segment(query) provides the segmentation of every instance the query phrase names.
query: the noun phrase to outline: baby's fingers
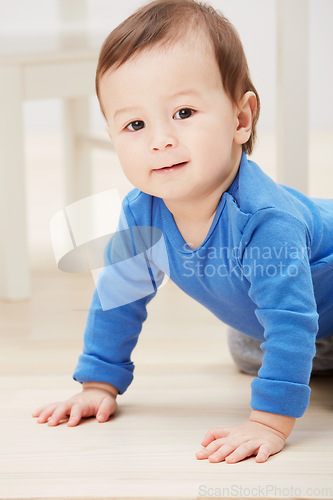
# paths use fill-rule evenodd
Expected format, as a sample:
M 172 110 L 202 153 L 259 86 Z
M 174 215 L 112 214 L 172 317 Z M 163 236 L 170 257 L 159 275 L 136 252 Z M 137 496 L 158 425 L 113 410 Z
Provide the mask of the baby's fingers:
M 117 408 L 117 404 L 114 398 L 110 397 L 104 397 L 98 409 L 96 417 L 99 422 L 103 422 L 107 421 L 111 414 L 115 412 Z
M 49 427 L 50 426 L 55 426 L 59 424 L 62 419 L 69 415 L 71 406 L 66 404 L 62 403 L 55 408 L 51 417 L 48 422 Z
M 255 454 L 258 449 L 261 443 L 257 440 L 251 440 L 241 444 L 231 453 L 224 459 L 228 463 L 235 463 Z M 269 455 L 269 453 L 266 459 L 266 461 Z
M 82 417 L 82 409 L 79 404 L 73 404 L 72 409 L 71 407 L 70 417 L 68 422 L 68 426 L 74 426 L 78 425 Z
M 47 422 L 50 416 L 52 415 L 58 404 L 54 403 L 55 404 L 48 405 L 40 408 L 33 413 L 33 417 L 38 417 L 37 422 L 39 423 L 43 423 Z
M 215 428 L 208 431 L 201 443 L 202 446 L 206 446 L 209 444 L 213 441 L 220 438 L 228 436 L 230 428 Z
M 52 406 L 53 407 L 55 407 L 57 403 L 53 403 L 55 404 L 47 404 L 40 407 L 36 409 L 32 412 L 32 416 L 34 417 L 38 417 L 46 410 Z
M 261 463 L 266 462 L 269 457 L 269 456 L 273 454 L 269 444 L 264 444 L 260 446 L 258 453 L 256 457 L 256 462 Z

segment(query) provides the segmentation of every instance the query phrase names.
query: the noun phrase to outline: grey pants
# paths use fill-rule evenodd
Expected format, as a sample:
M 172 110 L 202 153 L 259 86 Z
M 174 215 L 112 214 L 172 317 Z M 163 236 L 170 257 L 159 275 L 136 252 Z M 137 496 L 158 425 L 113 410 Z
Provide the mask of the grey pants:
M 262 364 L 263 352 L 260 348 L 262 342 L 252 338 L 230 327 L 228 329 L 228 343 L 231 355 L 234 361 L 240 370 L 248 374 L 257 375 L 258 371 Z M 312 375 L 321 375 L 325 376 L 329 375 L 333 375 L 333 335 L 316 341 L 316 354 L 313 360 L 313 364 Z

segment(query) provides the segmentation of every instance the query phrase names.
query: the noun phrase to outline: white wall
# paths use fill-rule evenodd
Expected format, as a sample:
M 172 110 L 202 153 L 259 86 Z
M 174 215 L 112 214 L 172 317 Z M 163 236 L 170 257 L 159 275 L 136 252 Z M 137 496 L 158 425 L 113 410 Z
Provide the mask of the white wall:
M 260 123 L 260 129 L 271 129 L 275 127 L 276 114 L 275 109 L 276 78 L 275 11 L 276 0 L 211 0 L 211 4 L 225 14 L 236 27 L 240 34 L 248 59 L 253 81 L 261 96 L 262 108 Z M 333 31 L 331 27 L 333 16 L 333 0 L 310 0 L 310 38 L 309 42 L 310 72 L 309 82 L 310 86 L 310 125 L 312 129 L 333 128 L 333 99 L 332 95 L 333 81 Z M 57 0 L 0 0 L 0 53 L 4 48 L 5 38 L 9 37 L 24 48 L 24 39 L 38 33 L 46 40 L 55 33 L 57 25 Z M 93 35 L 102 41 L 109 32 L 143 2 L 139 0 L 87 0 L 87 24 Z M 35 101 L 25 104 L 25 121 L 28 126 L 54 127 L 60 125 L 60 107 L 57 101 Z M 97 104 L 93 101 L 94 114 L 96 126 L 102 123 L 100 118 Z M 297 26 L 295 26 L 295 36 L 297 36 Z

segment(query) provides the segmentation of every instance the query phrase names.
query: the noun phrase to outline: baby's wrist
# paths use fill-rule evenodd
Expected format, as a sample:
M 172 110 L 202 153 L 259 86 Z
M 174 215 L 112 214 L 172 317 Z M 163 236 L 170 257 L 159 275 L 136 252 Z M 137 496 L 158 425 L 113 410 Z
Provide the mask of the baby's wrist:
M 285 439 L 289 436 L 292 431 L 296 421 L 296 418 L 272 413 L 265 412 L 257 410 L 252 410 L 249 419 L 251 421 L 263 424 L 282 434 Z
M 110 384 L 99 382 L 84 382 L 86 383 L 82 383 L 83 390 L 96 388 L 97 389 L 102 389 L 107 391 L 111 393 L 114 398 L 116 398 L 119 393 L 118 389 Z

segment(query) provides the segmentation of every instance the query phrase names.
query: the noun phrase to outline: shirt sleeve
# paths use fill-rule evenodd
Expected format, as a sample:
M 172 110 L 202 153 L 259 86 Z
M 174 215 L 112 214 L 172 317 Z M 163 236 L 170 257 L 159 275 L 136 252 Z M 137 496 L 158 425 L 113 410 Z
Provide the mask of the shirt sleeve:
M 133 379 L 134 364 L 131 359 L 131 354 L 137 343 L 143 324 L 147 317 L 147 305 L 156 294 L 159 284 L 163 281 L 164 273 L 153 264 L 151 257 L 152 249 L 161 248 L 161 238 L 152 227 L 138 227 L 128 207 L 125 199 L 117 231 L 110 239 L 105 249 L 104 256 L 104 267 L 99 272 L 96 285 L 88 315 L 84 335 L 83 353 L 79 356 L 79 360 L 73 375 L 74 380 L 81 382 L 88 382 L 92 381 L 108 383 L 116 387 L 120 394 L 124 393 Z
M 311 244 L 310 235 L 306 226 L 303 222 L 287 213 L 273 208 L 267 208 L 258 212 L 251 217 L 244 230 L 240 250 L 241 269 L 249 283 L 249 295 L 256 305 L 255 313 L 264 330 L 265 341 L 260 345 L 264 353 L 262 365 L 251 385 L 251 407 L 257 410 L 294 417 L 299 417 L 303 415 L 309 403 L 310 393 L 309 383 L 312 367 L 312 360 L 315 354 L 315 342 L 318 329 L 318 316 L 314 293 L 309 258 Z

